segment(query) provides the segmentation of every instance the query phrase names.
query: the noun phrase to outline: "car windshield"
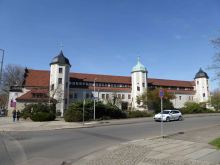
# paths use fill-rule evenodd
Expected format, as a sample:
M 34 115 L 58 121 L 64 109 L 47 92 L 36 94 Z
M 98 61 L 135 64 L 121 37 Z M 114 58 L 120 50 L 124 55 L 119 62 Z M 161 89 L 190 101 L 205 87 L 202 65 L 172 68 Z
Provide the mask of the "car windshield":
M 169 114 L 171 112 L 169 111 L 163 111 L 162 114 Z

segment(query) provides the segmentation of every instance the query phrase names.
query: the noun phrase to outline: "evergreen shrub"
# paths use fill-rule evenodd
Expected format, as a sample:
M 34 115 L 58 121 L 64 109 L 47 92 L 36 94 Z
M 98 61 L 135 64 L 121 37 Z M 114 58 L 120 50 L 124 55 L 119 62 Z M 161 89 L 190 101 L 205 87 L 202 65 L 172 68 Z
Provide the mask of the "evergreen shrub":
M 203 113 L 211 113 L 215 111 L 206 108 L 204 103 L 187 102 L 186 102 L 183 108 L 180 109 L 180 111 L 184 114 L 188 114 Z
M 134 118 L 145 117 L 149 117 L 153 116 L 153 114 L 147 111 L 144 111 L 134 110 L 132 111 L 128 111 L 127 116 L 129 118 Z
M 50 105 L 38 103 L 39 104 L 30 104 L 25 107 L 21 112 L 21 117 L 23 117 L 25 119 L 29 118 L 33 121 L 51 121 L 55 120 L 56 116 L 55 109 L 55 105 Z

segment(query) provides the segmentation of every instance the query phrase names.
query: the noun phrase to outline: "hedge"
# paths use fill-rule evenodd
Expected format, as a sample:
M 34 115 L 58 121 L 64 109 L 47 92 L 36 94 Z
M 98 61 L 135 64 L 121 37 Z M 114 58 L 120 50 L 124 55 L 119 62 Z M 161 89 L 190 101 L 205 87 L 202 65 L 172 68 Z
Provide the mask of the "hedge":
M 116 119 L 125 118 L 127 117 L 126 113 L 121 110 L 116 106 L 111 104 L 104 104 L 101 102 L 97 102 L 96 105 L 95 109 L 96 111 L 96 118 L 97 120 L 108 119 Z M 75 102 L 70 105 L 68 109 L 65 113 L 64 116 L 64 120 L 68 122 L 78 122 L 83 120 L 83 102 L 81 101 L 77 102 Z M 91 120 L 93 119 L 94 109 L 94 102 L 91 100 L 87 100 L 85 103 L 84 120 L 86 121 Z

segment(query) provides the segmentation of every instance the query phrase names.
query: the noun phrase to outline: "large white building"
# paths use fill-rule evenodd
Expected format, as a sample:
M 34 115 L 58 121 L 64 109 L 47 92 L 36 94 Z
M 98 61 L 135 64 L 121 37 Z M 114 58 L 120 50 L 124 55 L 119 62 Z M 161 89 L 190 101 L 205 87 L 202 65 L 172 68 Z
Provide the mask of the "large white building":
M 50 65 L 50 70 L 41 70 L 25 69 L 23 85 L 22 87 L 12 86 L 10 91 L 8 107 L 9 113 L 14 109 L 23 109 L 27 104 L 39 102 L 43 102 L 47 103 L 55 100 L 57 101 L 56 110 L 61 112 L 62 115 L 71 102 L 84 99 L 92 99 L 101 100 L 105 102 L 117 99 L 123 107 L 131 107 L 135 109 L 142 109 L 136 100 L 137 96 L 141 95 L 144 91 L 159 88 L 163 88 L 168 92 L 173 93 L 176 97 L 175 99 L 171 100 L 175 108 L 179 108 L 183 107 L 185 102 L 189 101 L 202 102 L 208 102 L 210 95 L 209 88 L 208 75 L 201 68 L 196 74 L 193 81 L 189 81 L 171 80 L 148 78 L 147 74 L 148 72 L 144 65 L 138 60 L 136 65 L 131 69 L 131 76 L 119 76 L 95 74 L 77 73 L 71 73 L 70 70 L 71 65 L 68 59 L 64 56 L 62 50 L 58 56 L 54 57 Z

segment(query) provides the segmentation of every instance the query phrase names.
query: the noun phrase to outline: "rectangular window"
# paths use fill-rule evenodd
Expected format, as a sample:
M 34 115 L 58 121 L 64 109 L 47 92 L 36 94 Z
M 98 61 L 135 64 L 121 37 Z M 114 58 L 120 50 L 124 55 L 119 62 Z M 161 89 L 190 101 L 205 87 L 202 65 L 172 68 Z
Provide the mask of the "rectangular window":
M 128 99 L 131 99 L 131 95 L 129 93 L 128 95 Z
M 102 94 L 102 99 L 105 99 L 105 94 Z
M 106 99 L 109 99 L 109 94 L 106 94 Z
M 51 90 L 54 90 L 54 84 L 51 85 Z
M 138 85 L 137 87 L 137 91 L 140 91 L 140 87 Z
M 62 78 L 58 78 L 58 84 L 62 84 Z
M 76 100 L 77 96 L 77 93 L 74 93 L 74 97 Z
M 118 98 L 121 99 L 121 94 L 118 94 Z
M 142 86 L 145 87 L 145 83 L 142 83 Z
M 199 81 L 197 81 L 197 85 L 199 85 Z
M 181 100 L 181 96 L 179 96 L 179 100 Z
M 123 93 L 122 95 L 122 99 L 125 99 L 125 97 Z
M 203 97 L 205 97 L 205 93 L 203 93 Z
M 63 68 L 59 68 L 59 73 L 62 73 L 63 72 Z

